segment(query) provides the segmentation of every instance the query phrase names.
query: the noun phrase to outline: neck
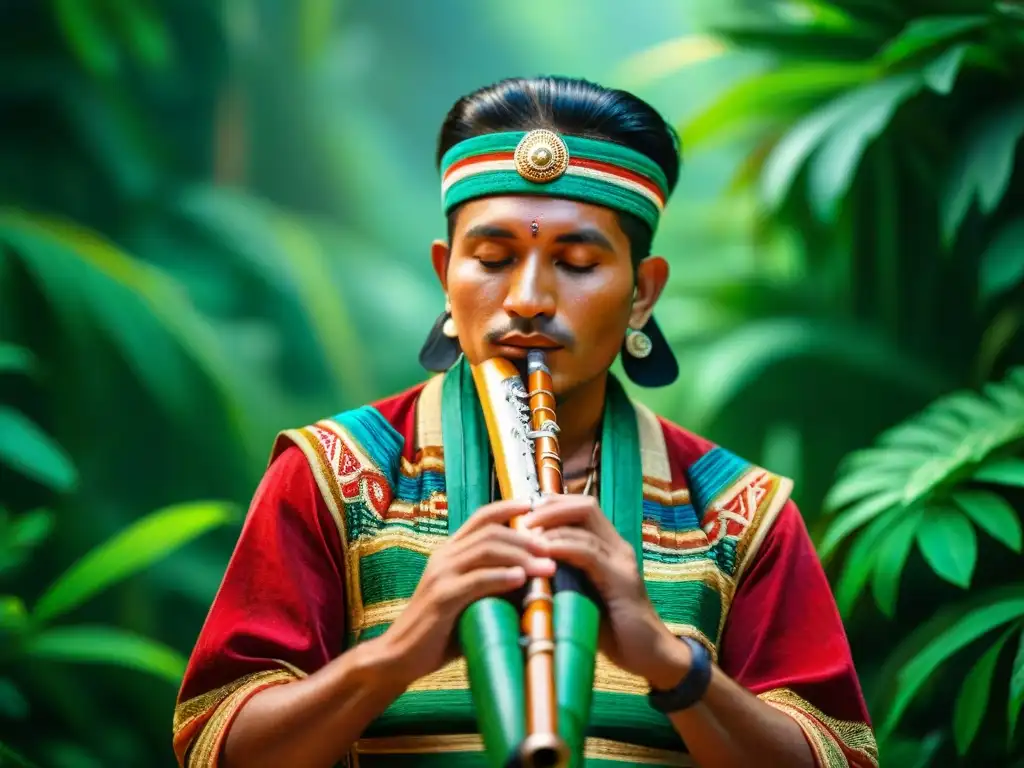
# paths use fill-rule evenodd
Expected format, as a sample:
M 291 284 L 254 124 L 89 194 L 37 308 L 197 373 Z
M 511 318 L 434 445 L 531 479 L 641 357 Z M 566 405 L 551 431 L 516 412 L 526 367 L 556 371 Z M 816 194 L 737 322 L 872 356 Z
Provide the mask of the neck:
M 585 472 L 590 462 L 595 441 L 599 439 L 607 387 L 607 372 L 559 398 L 557 404 L 557 415 L 559 426 L 559 445 L 564 476 L 569 478 Z

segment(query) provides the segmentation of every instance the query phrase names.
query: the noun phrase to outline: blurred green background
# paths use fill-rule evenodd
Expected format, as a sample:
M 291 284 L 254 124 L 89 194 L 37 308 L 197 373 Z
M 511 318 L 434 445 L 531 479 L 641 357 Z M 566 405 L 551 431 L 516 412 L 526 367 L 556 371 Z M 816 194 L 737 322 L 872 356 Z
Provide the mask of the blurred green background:
M 790 477 L 836 592 L 881 742 L 882 766 L 1024 766 L 1018 720 L 1024 697 L 1024 560 L 1021 556 L 1024 487 L 1024 12 L 1020 3 L 971 0 L 718 0 L 470 2 L 466 0 L 0 0 L 0 766 L 172 766 L 171 718 L 178 682 L 277 431 L 395 392 L 424 378 L 415 355 L 443 300 L 427 260 L 429 240 L 444 234 L 433 158 L 436 131 L 453 100 L 479 86 L 509 75 L 569 74 L 627 88 L 652 101 L 682 132 L 686 168 L 655 245 L 674 267 L 658 315 L 682 361 L 682 379 L 669 389 L 631 392 L 666 416 Z

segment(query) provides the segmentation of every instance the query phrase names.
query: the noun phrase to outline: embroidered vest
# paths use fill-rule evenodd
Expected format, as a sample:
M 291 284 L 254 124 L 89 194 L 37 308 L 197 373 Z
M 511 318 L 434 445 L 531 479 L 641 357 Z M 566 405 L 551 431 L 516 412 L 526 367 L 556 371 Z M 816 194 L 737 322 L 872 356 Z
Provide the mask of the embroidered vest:
M 282 435 L 303 448 L 337 524 L 344 546 L 348 648 L 383 634 L 409 601 L 431 553 L 448 535 L 440 409 L 441 377 L 435 377 L 422 388 L 417 405 L 414 463 L 403 457 L 404 437 L 369 405 Z M 790 490 L 791 483 L 716 447 L 685 469 L 685 483 L 673 482 L 669 455 L 660 422 L 646 407 L 634 402 L 639 428 L 643 474 L 642 562 L 645 585 L 657 613 L 674 634 L 699 639 L 717 659 L 717 648 L 737 582 Z M 441 759 L 448 765 L 484 765 L 464 663 L 461 659 L 416 682 L 372 723 L 354 750 L 355 764 L 422 765 Z M 648 706 L 646 682 L 619 669 L 599 654 L 586 752 L 587 766 L 617 763 L 690 766 L 683 743 L 666 717 Z

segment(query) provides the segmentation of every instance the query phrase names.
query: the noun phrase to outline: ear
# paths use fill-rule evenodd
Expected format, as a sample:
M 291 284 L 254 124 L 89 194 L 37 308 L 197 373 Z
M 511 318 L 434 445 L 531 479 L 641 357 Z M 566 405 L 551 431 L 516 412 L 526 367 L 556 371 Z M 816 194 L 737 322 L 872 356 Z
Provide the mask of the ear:
M 637 267 L 636 274 L 636 291 L 629 320 L 630 328 L 641 329 L 646 325 L 652 314 L 654 307 L 662 292 L 667 282 L 669 274 L 669 267 L 667 261 L 659 256 L 651 256 L 641 261 Z
M 445 293 L 447 293 L 447 270 L 450 252 L 449 246 L 446 240 L 434 240 L 431 246 L 431 259 L 433 268 Z

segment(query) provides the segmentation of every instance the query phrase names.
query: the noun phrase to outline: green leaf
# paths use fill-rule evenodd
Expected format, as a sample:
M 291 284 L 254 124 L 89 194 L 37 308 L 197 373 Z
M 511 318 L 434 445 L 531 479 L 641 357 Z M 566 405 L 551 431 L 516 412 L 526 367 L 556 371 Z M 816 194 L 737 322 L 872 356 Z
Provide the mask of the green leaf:
M 878 739 L 884 739 L 890 735 L 916 694 L 941 664 L 958 651 L 995 628 L 1024 616 L 1024 585 L 1014 585 L 994 590 L 963 606 L 956 606 L 916 630 L 904 641 L 903 647 L 918 648 L 898 669 L 891 679 L 893 690 L 888 704 L 879 714 Z M 901 646 L 893 655 L 898 658 L 904 654 Z
M 872 377 L 914 391 L 931 393 L 935 391 L 936 374 L 926 366 L 916 364 L 884 338 L 847 325 L 820 320 L 813 322 L 805 318 L 772 318 L 748 323 L 704 348 L 701 364 L 702 375 L 695 380 L 690 406 L 709 421 L 718 417 L 732 401 L 760 381 L 774 366 L 806 360 L 822 362 L 838 369 Z
M 842 26 L 828 20 L 781 24 L 775 22 L 763 23 L 758 22 L 726 25 L 715 25 L 711 31 L 744 50 L 764 50 L 781 57 L 799 57 L 807 59 L 826 58 L 860 61 L 868 58 L 877 48 L 880 41 L 877 32 L 870 26 L 848 19 Z
M 246 410 L 239 394 L 252 388 L 231 365 L 208 322 L 189 301 L 181 286 L 156 268 L 137 261 L 95 233 L 67 221 L 30 216 L 20 211 L 0 209 L 0 243 L 7 244 L 67 324 L 94 321 L 109 337 L 137 377 L 176 419 L 194 416 L 194 390 L 189 387 L 191 371 L 187 364 L 189 358 L 205 375 L 217 392 L 216 405 L 223 411 L 242 452 L 251 457 L 260 455 L 252 413 Z M 67 312 L 67 304 L 80 311 Z
M 981 657 L 972 668 L 965 678 L 956 701 L 954 715 L 954 739 L 958 754 L 962 756 L 966 755 L 984 719 L 991 691 L 992 680 L 1000 653 L 1008 639 L 1017 628 L 1013 627 L 999 638 Z
M 864 531 L 857 536 L 846 557 L 843 571 L 836 586 L 836 598 L 837 606 L 842 616 L 848 617 L 862 595 L 875 563 L 875 558 L 878 552 L 877 544 L 884 537 L 901 511 L 894 509 L 872 522 Z
M 10 765 L 19 768 L 40 768 L 36 764 L 0 741 L 0 765 L 6 766 Z
M 683 126 L 680 131 L 682 145 L 691 149 L 724 139 L 751 123 L 761 122 L 769 115 L 788 114 L 801 105 L 811 106 L 823 99 L 869 79 L 874 71 L 872 67 L 858 62 L 799 62 L 774 68 L 745 79 L 729 87 L 709 106 Z
M 102 16 L 92 0 L 54 0 L 54 8 L 60 30 L 73 53 L 89 72 L 105 78 L 113 76 L 117 70 L 119 57 L 115 42 L 101 20 Z
M 808 182 L 810 203 L 817 216 L 824 221 L 833 221 L 840 202 L 849 189 L 857 172 L 861 158 L 868 144 L 884 130 L 902 103 L 921 89 L 923 81 L 917 73 L 895 76 L 862 89 L 849 101 L 848 110 L 841 121 L 830 128 L 827 137 L 816 151 L 810 165 Z
M 64 573 L 39 600 L 33 612 L 33 619 L 39 623 L 47 622 L 77 607 L 109 586 L 146 568 L 184 544 L 217 526 L 225 524 L 235 518 L 235 507 L 229 503 L 202 501 L 172 506 L 155 512 L 135 522 L 106 542 L 93 549 Z
M 935 452 L 952 446 L 959 440 L 947 432 L 919 422 L 913 418 L 883 432 L 876 441 L 881 446 L 888 446 L 894 449 L 921 449 L 931 452 Z
M 11 680 L 5 677 L 0 677 L 0 716 L 14 720 L 23 720 L 29 715 L 30 707 L 23 694 Z
M 866 496 L 887 491 L 894 491 L 902 488 L 905 475 L 900 471 L 888 472 L 872 469 L 843 476 L 830 488 L 823 502 L 823 508 L 827 510 L 834 510 L 839 509 Z
M 973 481 L 986 482 L 995 484 L 1024 487 L 1024 460 L 1015 458 L 1005 458 L 982 465 L 973 475 Z
M 937 93 L 947 96 L 952 90 L 961 67 L 971 46 L 967 44 L 962 44 L 952 48 L 923 68 L 922 75 L 927 86 Z
M 0 342 L 0 372 L 13 372 L 29 374 L 34 372 L 36 367 L 36 360 L 30 351 L 18 346 L 2 342 Z
M 918 18 L 908 23 L 900 35 L 893 40 L 881 53 L 881 58 L 889 65 L 897 63 L 938 45 L 957 38 L 966 33 L 988 24 L 989 20 L 988 16 L 977 15 L 973 16 L 939 16 Z
M 901 489 L 871 496 L 839 515 L 826 532 L 818 547 L 819 555 L 822 559 L 827 559 L 845 538 L 862 526 L 870 522 L 883 513 L 895 507 L 899 506 L 903 495 Z
M 957 152 L 945 186 L 941 203 L 944 240 L 948 243 L 952 241 L 972 202 L 977 199 L 982 212 L 987 214 L 992 212 L 1003 197 L 1011 176 L 1017 143 L 1024 131 L 1024 102 L 999 105 L 975 123 L 963 144 L 964 148 Z
M 135 57 L 143 63 L 155 69 L 165 69 L 171 60 L 171 41 L 162 21 L 151 5 L 151 0 L 121 0 L 108 6 L 113 13 L 115 21 L 120 25 L 124 40 L 133 50 Z
M 0 460 L 26 476 L 59 492 L 69 492 L 77 485 L 78 479 L 76 471 L 70 459 L 62 448 L 42 431 L 39 427 L 19 412 L 0 404 Z
M 1024 281 L 1024 218 L 1018 218 L 1005 225 L 995 237 L 983 255 L 979 267 L 979 298 L 983 301 L 987 301 L 1016 287 Z
M 8 531 L 8 544 L 21 549 L 31 549 L 37 547 L 48 537 L 54 526 L 54 516 L 52 512 L 40 509 L 27 512 L 15 519 L 11 524 Z
M 10 595 L 0 596 L 0 634 L 18 634 L 26 628 L 28 623 L 28 615 L 24 604 L 20 597 Z
M 953 493 L 953 499 L 981 529 L 1014 551 L 1020 553 L 1022 549 L 1022 526 L 1020 518 L 1014 509 L 1005 499 L 994 493 L 982 490 L 964 490 Z
M 946 506 L 929 509 L 917 532 L 917 539 L 923 556 L 934 572 L 946 581 L 965 589 L 969 587 L 977 559 L 977 542 L 974 530 L 967 518 L 959 510 Z
M 173 684 L 180 683 L 187 661 L 176 651 L 162 644 L 139 635 L 111 627 L 87 625 L 50 628 L 32 637 L 25 647 L 25 653 L 35 658 L 54 661 L 95 664 L 110 664 L 136 669 L 164 679 Z
M 1015 385 L 1012 376 L 1003 381 L 990 381 L 985 383 L 983 387 L 984 394 L 1004 411 L 1011 414 L 1015 413 L 1024 414 L 1024 386 Z
M 890 619 L 894 617 L 899 591 L 900 578 L 907 559 L 912 549 L 917 531 L 925 511 L 921 507 L 904 512 L 890 532 L 880 543 L 876 552 L 874 574 L 872 585 L 874 598 L 880 610 Z
M 866 112 L 871 114 L 871 120 L 860 121 L 858 129 L 844 138 L 836 138 L 832 144 L 845 152 L 837 166 L 854 165 L 864 147 L 859 135 L 865 140 L 872 134 L 873 126 L 880 121 L 886 122 L 892 111 L 915 89 L 920 89 L 922 81 L 919 75 L 905 74 L 867 84 L 836 98 L 805 117 L 778 142 L 767 159 L 761 179 L 761 192 L 766 203 L 774 209 L 782 204 L 806 160 L 836 131 L 839 137 L 846 135 L 842 128 L 851 121 L 855 121 Z M 826 171 L 823 167 L 815 173 L 820 178 Z M 819 178 L 818 184 L 825 184 Z
M 1008 741 L 1012 742 L 1014 737 L 1019 716 L 1024 703 L 1024 631 L 1022 631 L 1019 638 L 1018 648 L 1013 662 L 1009 686 L 1008 711 Z

